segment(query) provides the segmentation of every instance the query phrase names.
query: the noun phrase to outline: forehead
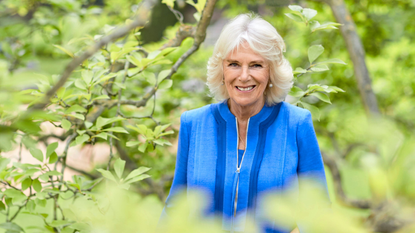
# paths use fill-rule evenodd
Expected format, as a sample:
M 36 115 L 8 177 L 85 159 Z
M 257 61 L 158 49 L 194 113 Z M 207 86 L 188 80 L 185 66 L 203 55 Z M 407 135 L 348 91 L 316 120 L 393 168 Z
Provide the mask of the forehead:
M 265 59 L 251 48 L 248 43 L 245 42 L 234 48 L 228 55 L 225 60 L 249 60 L 264 61 L 264 63 L 266 59 Z

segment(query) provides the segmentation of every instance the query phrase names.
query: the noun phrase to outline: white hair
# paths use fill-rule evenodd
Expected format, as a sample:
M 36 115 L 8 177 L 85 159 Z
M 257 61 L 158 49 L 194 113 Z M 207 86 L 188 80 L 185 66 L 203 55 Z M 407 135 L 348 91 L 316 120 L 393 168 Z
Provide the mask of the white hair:
M 226 88 L 222 83 L 223 77 L 223 69 L 222 62 L 230 53 L 238 49 L 240 45 L 246 42 L 253 51 L 257 53 L 268 61 L 270 69 L 270 78 L 269 82 L 273 84 L 273 87 L 267 87 L 265 91 L 265 100 L 267 105 L 272 106 L 284 100 L 293 84 L 293 72 L 290 63 L 284 58 L 285 46 L 284 41 L 275 28 L 268 22 L 256 15 L 252 14 L 241 14 L 228 23 L 223 29 L 215 45 L 213 53 L 208 62 L 207 71 L 207 84 L 213 97 L 218 101 L 228 99 L 229 95 Z

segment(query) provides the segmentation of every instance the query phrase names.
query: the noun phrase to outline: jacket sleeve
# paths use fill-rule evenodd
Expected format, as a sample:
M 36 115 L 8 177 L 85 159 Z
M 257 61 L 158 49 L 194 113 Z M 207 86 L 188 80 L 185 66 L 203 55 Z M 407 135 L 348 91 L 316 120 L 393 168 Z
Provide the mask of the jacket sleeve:
M 297 172 L 299 179 L 299 190 L 300 204 L 303 210 L 310 210 L 308 205 L 312 202 L 313 207 L 311 211 L 309 211 L 307 215 L 312 216 L 313 211 L 330 211 L 330 202 L 328 194 L 326 177 L 325 174 L 324 165 L 314 129 L 310 112 L 308 110 L 304 117 L 298 122 L 297 132 L 298 162 Z M 306 183 L 311 181 L 315 182 L 323 195 L 321 200 L 317 204 L 316 200 L 310 200 L 311 196 L 316 196 L 310 194 L 308 189 Z M 296 222 L 301 233 L 307 233 L 307 227 L 301 219 Z M 321 208 L 315 209 L 318 206 Z
M 327 185 L 325 173 L 324 166 L 320 150 L 314 129 L 310 112 L 308 110 L 305 115 L 299 120 L 297 130 L 298 161 L 297 173 L 300 179 L 300 187 L 301 185 L 301 180 L 307 179 L 311 179 L 315 181 L 327 192 Z
M 184 112 L 181 117 L 180 122 L 180 128 L 179 133 L 177 154 L 176 161 L 175 171 L 172 185 L 168 196 L 166 200 L 165 205 L 160 218 L 159 224 L 164 218 L 168 217 L 168 214 L 171 209 L 174 208 L 174 201 L 175 197 L 179 194 L 181 190 L 185 189 L 187 184 L 187 166 L 188 162 L 189 142 L 189 128 L 188 123 L 186 117 L 186 112 Z

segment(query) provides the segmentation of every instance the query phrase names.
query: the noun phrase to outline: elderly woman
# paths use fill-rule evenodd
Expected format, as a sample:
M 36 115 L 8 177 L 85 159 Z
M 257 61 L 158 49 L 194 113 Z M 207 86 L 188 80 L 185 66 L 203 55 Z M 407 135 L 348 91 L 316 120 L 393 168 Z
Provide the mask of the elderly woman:
M 175 175 L 171 190 L 166 202 L 164 213 L 168 212 L 172 205 L 171 200 L 181 188 L 196 188 L 204 190 L 212 197 L 208 207 L 208 212 L 222 215 L 224 231 L 243 232 L 246 217 L 251 214 L 265 232 L 289 232 L 294 229 L 281 229 L 273 223 L 259 222 L 263 213 L 260 208 L 261 196 L 267 191 L 282 189 L 289 184 L 297 185 L 299 176 L 311 176 L 326 186 L 324 167 L 309 111 L 287 104 L 284 100 L 292 86 L 293 73 L 290 65 L 283 55 L 285 46 L 282 38 L 271 24 L 261 18 L 247 14 L 238 16 L 225 26 L 215 46 L 213 54 L 208 63 L 207 84 L 213 96 L 222 102 L 182 113 Z

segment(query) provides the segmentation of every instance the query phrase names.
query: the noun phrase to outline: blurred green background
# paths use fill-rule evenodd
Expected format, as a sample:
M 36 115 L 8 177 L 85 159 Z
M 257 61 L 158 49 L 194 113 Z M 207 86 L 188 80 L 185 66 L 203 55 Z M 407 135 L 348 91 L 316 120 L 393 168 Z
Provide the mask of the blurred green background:
M 151 209 L 151 221 L 155 223 L 164 201 L 168 194 L 174 170 L 179 119 L 182 112 L 216 102 L 210 97 L 206 84 L 206 66 L 216 40 L 227 21 L 240 13 L 255 12 L 273 25 L 283 37 L 287 47 L 285 55 L 293 67 L 308 67 L 307 51 L 310 46 L 320 44 L 324 46 L 324 51 L 318 59 L 322 61 L 333 58 L 340 58 L 347 65 L 331 64 L 328 71 L 307 73 L 297 78 L 295 85 L 305 90 L 309 84 L 336 86 L 346 91 L 341 93 L 329 93 L 331 105 L 312 96 L 305 98 L 305 102 L 320 108 L 320 119 L 314 118 L 314 125 L 322 152 L 327 165 L 326 169 L 333 212 L 357 225 L 355 229 L 347 231 L 339 229 L 325 232 L 362 232 L 414 232 L 415 206 L 415 142 L 413 137 L 415 130 L 415 28 L 412 20 L 415 9 L 415 0 L 344 0 L 345 5 L 351 16 L 348 20 L 354 23 L 365 52 L 365 59 L 372 84 L 366 88 L 374 91 L 379 112 L 376 116 L 365 110 L 351 58 L 340 30 L 323 30 L 311 33 L 308 25 L 294 21 L 284 14 L 292 12 L 288 5 L 296 5 L 317 10 L 316 20 L 323 22 L 337 22 L 330 4 L 339 4 L 344 1 L 312 1 L 289 0 L 279 1 L 263 0 L 255 1 L 222 0 L 217 2 L 204 42 L 197 52 L 190 56 L 172 77 L 172 87 L 157 92 L 157 101 L 149 101 L 146 106 L 138 108 L 124 106 L 123 111 L 130 116 L 143 116 L 151 114 L 156 120 L 140 118 L 139 123 L 153 129 L 157 123 L 169 124 L 174 133 L 165 137 L 172 145 L 157 146 L 153 151 L 141 151 L 134 147 L 122 146 L 128 158 L 126 168 L 131 170 L 138 166 L 152 167 L 148 173 L 151 177 L 131 187 L 130 191 L 140 194 L 134 198 L 147 200 L 137 208 L 144 211 Z M 9 113 L 17 111 L 24 112 L 31 101 L 17 94 L 21 91 L 35 89 L 47 91 L 72 58 L 68 54 L 79 56 L 93 40 L 111 32 L 114 27 L 121 25 L 133 16 L 142 3 L 136 0 L 1 0 L 0 5 L 0 97 L 1 101 L 0 108 L 0 157 L 16 159 L 20 142 L 14 134 L 8 132 L 10 124 Z M 175 35 L 181 24 L 168 5 L 173 3 L 185 25 L 196 25 L 198 9 L 184 0 L 158 2 L 154 7 L 149 21 L 143 29 L 118 41 L 123 42 L 137 39 L 139 47 L 151 52 L 174 40 Z M 138 81 L 124 88 L 125 99 L 142 97 L 151 85 L 143 81 Z M 93 160 L 87 170 L 72 163 L 74 174 L 79 174 L 79 169 L 91 175 L 84 177 L 95 178 L 100 176 L 94 168 L 106 166 L 108 149 L 104 148 L 104 160 Z M 20 214 L 16 220 L 21 226 L 42 223 L 37 217 L 26 214 Z M 184 40 L 179 49 L 166 56 L 174 62 L 193 42 L 192 38 Z M 148 69 L 151 74 L 171 67 L 166 62 Z M 41 126 L 41 131 L 31 137 L 31 141 L 50 133 Z M 114 116 L 115 109 L 102 112 L 104 117 Z M 117 134 L 123 144 L 130 139 L 124 134 Z M 72 81 L 82 76 L 78 70 L 72 74 Z M 28 228 L 25 232 L 42 232 L 45 230 Z M 295 97 L 288 97 L 287 101 L 295 102 Z M 0 222 L 4 221 L 6 212 L 2 213 Z M 127 227 L 124 232 L 135 232 Z M 178 227 L 175 232 L 185 232 Z

